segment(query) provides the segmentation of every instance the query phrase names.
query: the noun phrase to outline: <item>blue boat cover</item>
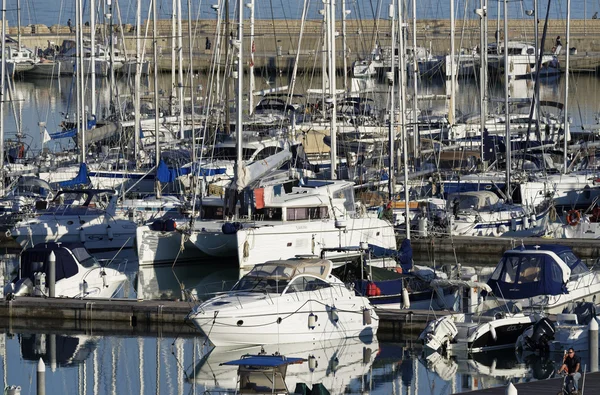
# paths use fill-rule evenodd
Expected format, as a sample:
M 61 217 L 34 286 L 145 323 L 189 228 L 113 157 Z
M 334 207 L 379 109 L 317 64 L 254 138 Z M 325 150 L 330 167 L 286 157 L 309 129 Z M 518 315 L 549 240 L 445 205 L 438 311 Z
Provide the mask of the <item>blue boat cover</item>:
M 165 162 L 161 160 L 157 169 L 156 176 L 161 183 L 165 183 L 174 182 L 179 176 L 186 175 L 191 173 L 191 168 L 181 168 L 173 169 L 169 168 Z
M 285 365 L 300 363 L 304 362 L 306 360 L 302 358 L 287 358 L 281 355 L 249 355 L 240 359 L 226 362 L 219 365 L 227 365 L 265 367 L 277 367 Z
M 390 257 L 395 258 L 400 265 L 404 273 L 411 272 L 413 265 L 413 253 L 411 243 L 409 239 L 404 239 L 401 245 L 400 250 L 391 249 L 387 249 L 382 247 L 371 244 L 369 244 L 369 248 L 370 248 L 374 257 Z
M 545 245 L 543 246 L 523 246 L 517 249 L 506 251 L 488 281 L 493 293 L 498 297 L 506 299 L 520 299 L 546 295 L 558 295 L 568 293 L 566 285 L 563 281 L 563 270 L 557 261 L 549 252 L 553 252 L 562 259 L 572 270 L 582 263 L 572 252 L 569 247 L 557 245 Z M 572 258 L 565 259 L 567 255 Z
M 57 184 L 62 188 L 70 188 L 83 185 L 88 185 L 90 181 L 88 175 L 87 166 L 85 163 L 81 163 L 80 166 L 79 171 L 77 175 L 74 179 L 60 182 Z

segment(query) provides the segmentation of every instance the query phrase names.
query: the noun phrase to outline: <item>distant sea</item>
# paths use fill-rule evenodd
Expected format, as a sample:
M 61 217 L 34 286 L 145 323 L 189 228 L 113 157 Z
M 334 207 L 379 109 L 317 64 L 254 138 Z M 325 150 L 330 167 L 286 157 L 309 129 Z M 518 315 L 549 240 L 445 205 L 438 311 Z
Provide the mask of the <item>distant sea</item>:
M 66 25 L 68 18 L 75 22 L 75 0 L 21 0 L 21 25 L 38 24 L 52 25 L 57 24 Z M 280 20 L 301 18 L 303 4 L 303 0 L 255 0 L 255 18 L 260 19 L 273 19 Z M 388 7 L 392 0 L 346 0 L 346 9 L 350 11 L 348 18 L 353 19 L 372 20 L 376 17 L 388 19 Z M 432 0 L 419 0 L 416 7 L 418 19 L 450 19 L 450 1 Z M 112 0 L 114 18 L 117 24 L 119 19 L 124 23 L 135 23 L 137 0 Z M 572 0 L 571 5 L 572 19 L 591 19 L 595 12 L 600 12 L 600 2 L 589 0 Z M 219 2 L 215 0 L 190 0 L 192 7 L 192 19 L 212 19 L 217 16 L 211 6 Z M 455 14 L 457 19 L 475 19 L 474 9 L 480 7 L 480 1 L 457 0 L 455 4 Z M 525 10 L 533 10 L 533 0 L 519 2 L 510 0 L 508 14 L 511 19 L 527 19 Z M 553 0 L 550 6 L 550 19 L 566 19 L 567 1 Z M 172 14 L 172 0 L 158 0 L 159 18 L 168 20 Z M 17 22 L 17 0 L 7 0 L 7 16 L 10 26 L 15 26 Z M 308 18 L 313 19 L 322 18 L 317 11 L 323 7 L 322 0 L 310 0 Z M 96 0 L 97 20 L 102 20 L 102 15 L 107 14 L 106 1 Z M 498 2 L 488 0 L 489 18 L 496 19 Z M 538 1 L 540 20 L 545 17 L 548 1 Z M 148 19 L 149 0 L 142 0 L 142 20 Z M 84 21 L 89 20 L 90 0 L 83 0 L 85 11 Z M 187 20 L 188 0 L 182 0 L 182 17 Z M 412 0 L 405 0 L 407 4 L 407 15 L 412 15 Z M 233 16 L 237 1 L 230 0 L 230 9 Z M 341 0 L 335 0 L 338 7 L 338 18 L 341 18 Z M 249 9 L 245 8 L 246 16 L 249 16 Z M 503 2 L 500 2 L 501 13 L 503 8 Z M 104 2 L 105 10 L 101 9 Z M 245 4 L 251 0 L 244 0 Z

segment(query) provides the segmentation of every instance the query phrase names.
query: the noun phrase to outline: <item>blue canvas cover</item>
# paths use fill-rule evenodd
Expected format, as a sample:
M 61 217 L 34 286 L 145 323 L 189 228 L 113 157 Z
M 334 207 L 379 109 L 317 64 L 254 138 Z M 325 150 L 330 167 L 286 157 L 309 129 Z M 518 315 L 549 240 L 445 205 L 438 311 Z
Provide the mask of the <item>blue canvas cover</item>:
M 554 257 L 546 252 L 560 253 L 566 247 L 558 246 L 525 246 L 517 250 L 510 250 L 505 253 L 488 281 L 493 293 L 498 297 L 506 299 L 521 299 L 544 295 L 558 295 L 568 293 L 566 285 L 563 281 L 563 270 Z
M 181 168 L 173 169 L 169 168 L 165 162 L 161 160 L 157 169 L 157 178 L 161 183 L 165 183 L 174 182 L 178 177 L 182 175 L 186 175 L 191 173 L 191 168 Z
M 390 257 L 394 258 L 401 267 L 404 273 L 411 272 L 413 265 L 413 254 L 412 247 L 411 243 L 409 239 L 404 239 L 399 250 L 385 248 L 371 244 L 368 245 L 371 250 L 374 257 Z
M 87 167 L 86 163 L 81 163 L 80 166 L 79 171 L 77 175 L 74 179 L 60 182 L 58 184 L 60 188 L 72 188 L 76 186 L 88 185 L 90 183 L 89 181 Z
M 79 257 L 83 258 L 89 255 L 81 243 L 40 243 L 22 252 L 20 259 L 20 269 L 22 278 L 27 277 L 34 281 L 34 272 L 45 272 L 48 277 L 49 275 L 48 257 L 52 251 L 56 255 L 55 278 L 56 281 L 73 276 L 78 273 L 78 268 L 77 263 L 69 251 L 75 252 L 77 249 Z
M 302 358 L 298 358 L 294 357 L 288 358 L 284 356 L 280 355 L 247 355 L 240 359 L 226 362 L 220 365 L 234 365 L 238 366 L 241 365 L 245 366 L 264 367 L 278 367 L 284 365 L 294 364 L 298 363 L 302 363 L 307 360 Z

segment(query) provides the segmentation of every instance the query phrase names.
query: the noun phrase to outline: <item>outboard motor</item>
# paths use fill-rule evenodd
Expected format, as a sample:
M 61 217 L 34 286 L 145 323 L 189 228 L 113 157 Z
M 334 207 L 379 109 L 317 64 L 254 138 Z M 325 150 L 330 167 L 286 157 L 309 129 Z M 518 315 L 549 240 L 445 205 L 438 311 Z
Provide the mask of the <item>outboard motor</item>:
M 533 332 L 531 337 L 526 338 L 526 342 L 530 349 L 534 350 L 538 350 L 546 352 L 549 350 L 549 342 L 554 339 L 555 332 L 556 332 L 554 324 L 547 318 L 543 318 L 534 324 L 533 328 Z
M 591 320 L 596 316 L 596 309 L 594 303 L 590 302 L 581 302 L 577 303 L 573 309 L 573 313 L 577 315 L 577 320 L 579 324 L 588 325 Z

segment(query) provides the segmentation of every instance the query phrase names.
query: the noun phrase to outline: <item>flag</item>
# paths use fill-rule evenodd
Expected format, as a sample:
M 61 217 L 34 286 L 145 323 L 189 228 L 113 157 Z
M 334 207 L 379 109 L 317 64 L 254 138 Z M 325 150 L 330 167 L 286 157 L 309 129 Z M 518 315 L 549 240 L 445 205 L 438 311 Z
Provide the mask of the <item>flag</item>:
M 48 131 L 47 132 L 47 128 L 44 128 L 43 134 L 42 137 L 42 144 L 45 144 L 51 141 L 51 137 Z

